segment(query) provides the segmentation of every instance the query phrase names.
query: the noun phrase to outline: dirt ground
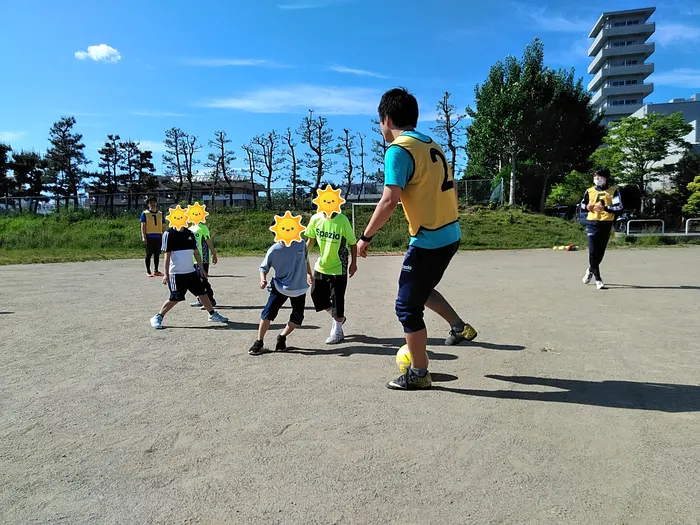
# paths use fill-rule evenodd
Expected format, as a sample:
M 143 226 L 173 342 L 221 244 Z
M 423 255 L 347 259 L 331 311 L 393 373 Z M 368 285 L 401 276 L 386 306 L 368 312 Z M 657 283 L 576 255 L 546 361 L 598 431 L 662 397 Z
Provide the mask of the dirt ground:
M 399 374 L 393 359 L 403 334 L 392 310 L 400 257 L 375 257 L 360 261 L 359 273 L 350 281 L 345 344 L 326 347 L 330 319 L 307 308 L 305 327 L 288 338 L 295 351 L 247 356 L 267 293 L 258 289 L 257 258 L 224 259 L 212 271 L 212 284 L 229 326 L 209 325 L 204 312 L 180 304 L 164 320 L 165 331 L 154 331 L 148 323 L 167 295 L 165 286 L 144 276 L 141 260 L 0 267 L 0 523 L 133 524 L 427 524 L 665 524 L 700 523 L 700 248 L 609 251 L 602 269 L 611 289 L 602 291 L 580 283 L 588 252 L 460 252 L 439 288 L 480 332 L 477 342 L 455 348 L 441 346 L 448 327 L 432 313 L 427 315 L 434 389 L 428 392 L 395 392 L 383 386 Z M 279 328 L 291 310 L 283 310 L 275 325 Z M 265 340 L 273 346 L 276 331 Z

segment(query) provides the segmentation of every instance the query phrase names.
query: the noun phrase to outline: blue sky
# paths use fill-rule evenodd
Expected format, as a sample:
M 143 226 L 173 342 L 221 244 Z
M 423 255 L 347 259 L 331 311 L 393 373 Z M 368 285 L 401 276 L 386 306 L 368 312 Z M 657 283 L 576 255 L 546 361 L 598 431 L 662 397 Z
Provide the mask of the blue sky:
M 460 108 L 472 102 L 475 83 L 482 81 L 493 63 L 509 54 L 519 55 L 535 35 L 544 40 L 547 63 L 554 67 L 572 67 L 586 80 L 588 32 L 602 11 L 654 5 L 625 0 L 615 2 L 558 0 L 545 2 L 448 0 L 384 2 L 365 0 L 271 0 L 149 1 L 121 0 L 110 5 L 84 1 L 28 0 L 4 3 L 0 42 L 0 70 L 4 73 L 0 89 L 0 140 L 10 141 L 14 148 L 46 150 L 49 126 L 62 115 L 75 115 L 90 158 L 97 160 L 96 152 L 110 132 L 139 141 L 154 151 L 159 171 L 164 130 L 175 125 L 207 142 L 218 128 L 227 131 L 238 156 L 237 166 L 243 166 L 240 146 L 252 136 L 273 129 L 296 128 L 309 107 L 326 116 L 338 136 L 344 127 L 371 135 L 370 124 L 382 91 L 401 84 L 418 96 L 422 114 L 421 130 L 433 126 L 435 104 L 446 89 Z M 655 92 L 646 101 L 659 102 L 700 92 L 700 3 L 696 0 L 669 0 L 657 5 L 655 43 Z

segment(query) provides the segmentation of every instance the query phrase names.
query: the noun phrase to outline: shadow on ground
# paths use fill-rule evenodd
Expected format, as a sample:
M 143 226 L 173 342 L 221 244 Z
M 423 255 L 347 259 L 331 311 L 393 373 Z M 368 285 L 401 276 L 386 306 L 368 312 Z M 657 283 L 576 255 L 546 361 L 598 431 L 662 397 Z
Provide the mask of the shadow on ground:
M 438 386 L 435 390 L 445 391 L 464 395 L 502 399 L 569 403 L 616 408 L 657 411 L 675 413 L 700 411 L 700 385 L 690 385 L 638 382 L 613 380 L 599 381 L 589 381 L 565 379 L 516 376 L 486 375 L 489 378 L 517 384 L 541 386 L 562 389 L 554 392 L 535 392 L 531 391 L 458 389 Z
M 227 330 L 244 330 L 257 331 L 258 327 L 258 323 L 249 323 L 230 321 L 225 324 L 217 323 L 213 323 L 203 326 L 174 326 L 165 324 L 163 328 L 166 329 L 182 329 Z M 304 325 L 295 329 L 297 330 L 317 330 L 321 327 L 313 325 Z M 269 330 L 281 330 L 285 328 L 287 324 L 272 324 Z
M 216 309 L 237 310 L 258 310 L 262 311 L 266 306 L 256 306 L 234 305 L 226 306 L 217 304 Z M 281 307 L 281 309 L 291 309 L 291 305 L 286 304 Z M 305 310 L 313 312 L 314 308 L 306 305 Z
M 234 275 L 211 275 L 211 274 L 207 276 L 209 279 L 216 278 L 244 278 L 244 276 Z
M 619 284 L 606 284 L 606 287 L 610 289 L 630 289 L 653 290 L 700 290 L 700 286 L 679 285 L 677 286 L 649 286 L 641 285 Z
M 352 335 L 346 336 L 345 341 L 354 342 L 370 345 L 378 345 L 391 347 L 397 349 L 406 343 L 404 338 L 379 338 L 362 335 Z M 504 345 L 479 341 L 463 342 L 460 346 L 467 347 L 476 347 L 490 350 L 513 351 L 525 350 L 525 347 L 520 345 Z M 444 339 L 436 338 L 428 338 L 427 346 L 444 346 Z

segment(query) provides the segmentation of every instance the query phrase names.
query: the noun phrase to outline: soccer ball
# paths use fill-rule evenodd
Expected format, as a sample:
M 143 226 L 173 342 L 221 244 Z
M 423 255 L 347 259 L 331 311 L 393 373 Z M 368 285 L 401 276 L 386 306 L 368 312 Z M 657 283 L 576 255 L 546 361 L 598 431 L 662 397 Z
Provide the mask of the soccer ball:
M 406 373 L 411 363 L 410 353 L 409 352 L 408 347 L 405 343 L 398 351 L 396 355 L 396 362 L 401 373 Z

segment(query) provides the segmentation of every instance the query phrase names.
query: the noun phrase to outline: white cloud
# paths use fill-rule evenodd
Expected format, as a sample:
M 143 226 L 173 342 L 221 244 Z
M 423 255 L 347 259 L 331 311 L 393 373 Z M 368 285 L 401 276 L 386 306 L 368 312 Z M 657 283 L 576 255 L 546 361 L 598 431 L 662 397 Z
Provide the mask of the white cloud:
M 78 51 L 74 54 L 77 59 L 82 60 L 91 59 L 94 61 L 104 63 L 115 63 L 121 60 L 121 55 L 117 50 L 105 44 L 100 44 L 95 46 L 89 46 L 86 51 Z
M 336 5 L 348 0 L 301 0 L 293 1 L 295 0 L 282 4 L 278 4 L 277 7 L 284 10 L 300 10 L 320 8 Z
M 419 112 L 419 122 L 437 122 L 438 118 L 438 114 L 437 111 L 432 110 L 434 111 Z
M 700 27 L 683 24 L 665 23 L 659 23 L 653 38 L 661 45 L 666 45 L 690 43 L 695 43 L 700 42 Z
M 361 76 L 372 77 L 382 79 L 386 79 L 390 77 L 366 70 L 350 68 L 343 66 L 331 66 L 326 69 L 339 73 L 343 73 Z
M 536 8 L 523 4 L 518 4 L 517 8 L 521 15 L 535 23 L 538 29 L 549 32 L 576 33 L 581 33 L 588 34 L 595 21 L 589 21 L 578 19 L 567 18 L 561 14 L 553 14 L 548 12 L 546 8 Z
M 23 131 L 18 132 L 8 131 L 0 131 L 0 142 L 9 143 L 19 140 L 24 137 L 27 133 Z
M 254 113 L 302 113 L 311 108 L 321 114 L 332 115 L 375 115 L 382 92 L 373 89 L 325 86 L 319 86 L 304 84 L 299 84 L 277 88 L 266 88 L 250 92 L 238 97 L 216 99 L 202 104 L 206 107 L 233 109 Z
M 142 150 L 149 150 L 155 153 L 162 153 L 166 151 L 165 147 L 164 142 L 160 141 L 145 140 L 138 141 Z
M 150 117 L 156 118 L 179 117 L 185 117 L 185 114 L 171 112 L 149 111 L 132 111 L 131 114 L 135 116 Z
M 279 68 L 292 68 L 293 66 L 283 64 L 273 61 L 262 59 L 248 59 L 226 58 L 196 58 L 192 59 L 187 59 L 183 61 L 186 65 L 206 67 L 256 67 Z
M 693 89 L 700 89 L 700 69 L 683 68 L 679 68 L 666 72 L 653 74 L 652 79 L 656 85 L 666 86 L 670 86 Z

